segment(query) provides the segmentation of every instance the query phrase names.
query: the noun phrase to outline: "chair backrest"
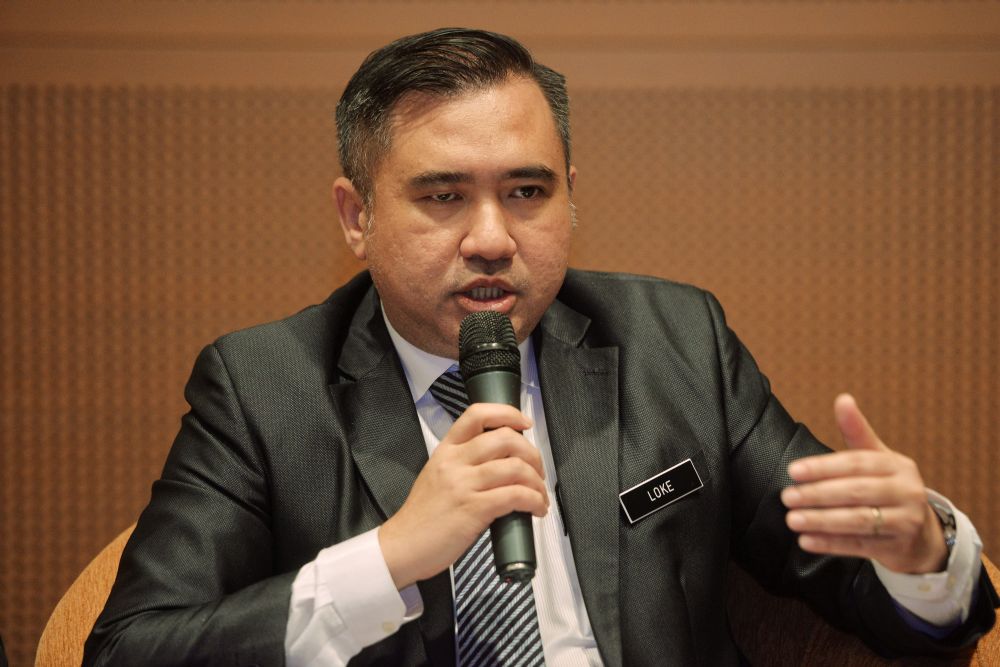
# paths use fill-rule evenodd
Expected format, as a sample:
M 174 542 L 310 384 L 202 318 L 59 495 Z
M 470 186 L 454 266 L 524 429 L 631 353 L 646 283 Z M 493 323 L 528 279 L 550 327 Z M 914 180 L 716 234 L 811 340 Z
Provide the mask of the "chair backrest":
M 72 584 L 54 609 L 42 633 L 36 654 L 35 667 L 79 667 L 83 657 L 83 645 L 106 602 L 116 575 L 122 551 L 135 526 L 134 524 L 123 531 L 94 558 Z
M 837 665 L 841 667 L 875 667 L 898 664 L 878 657 L 854 637 L 832 628 L 798 600 L 773 596 L 765 591 L 741 569 L 735 565 L 730 567 L 728 608 L 734 638 L 753 665 Z M 36 667 L 78 667 L 82 661 L 83 645 L 106 601 L 115 578 L 122 550 L 134 528 L 134 524 L 121 533 L 96 556 L 73 583 L 54 609 L 40 639 L 35 663 Z M 1000 623 L 980 640 L 974 651 L 945 662 L 935 661 L 935 665 L 991 666 L 1000 664 Z M 983 561 L 992 582 L 1000 582 L 1000 570 L 984 556 Z
M 793 599 L 777 597 L 768 593 L 737 565 L 730 566 L 727 608 L 734 638 L 752 665 L 836 665 L 840 667 L 879 667 L 902 664 L 879 657 L 858 639 L 829 625 L 803 603 Z M 968 666 L 988 667 L 1000 665 L 1000 624 L 996 624 L 992 630 L 981 638 L 974 649 L 950 659 L 907 659 L 905 665 Z M 992 582 L 1000 584 L 1000 570 L 984 555 L 983 563 Z

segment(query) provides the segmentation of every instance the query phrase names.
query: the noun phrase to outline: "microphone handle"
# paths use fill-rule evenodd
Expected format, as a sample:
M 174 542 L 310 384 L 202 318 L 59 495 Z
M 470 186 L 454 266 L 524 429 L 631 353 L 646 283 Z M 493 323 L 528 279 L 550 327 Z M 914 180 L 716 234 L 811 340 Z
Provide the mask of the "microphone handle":
M 534 545 L 531 515 L 525 512 L 513 512 L 494 520 L 490 527 L 494 559 L 498 574 L 503 580 L 526 582 L 533 578 L 537 564 Z M 465 380 L 466 391 L 472 403 L 484 402 L 506 404 L 520 409 L 520 374 L 497 370 L 477 374 Z

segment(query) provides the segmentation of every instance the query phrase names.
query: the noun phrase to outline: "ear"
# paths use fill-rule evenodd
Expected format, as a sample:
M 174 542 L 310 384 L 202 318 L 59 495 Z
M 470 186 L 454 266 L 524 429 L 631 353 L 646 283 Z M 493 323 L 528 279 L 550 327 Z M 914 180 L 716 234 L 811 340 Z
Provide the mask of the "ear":
M 365 232 L 368 222 L 368 216 L 365 210 L 363 198 L 350 180 L 345 177 L 339 177 L 334 181 L 332 191 L 334 202 L 337 208 L 342 229 L 347 244 L 358 259 L 363 261 L 367 259 L 366 239 Z
M 574 165 L 570 165 L 568 172 L 568 188 L 571 194 L 573 191 L 577 174 L 577 170 Z

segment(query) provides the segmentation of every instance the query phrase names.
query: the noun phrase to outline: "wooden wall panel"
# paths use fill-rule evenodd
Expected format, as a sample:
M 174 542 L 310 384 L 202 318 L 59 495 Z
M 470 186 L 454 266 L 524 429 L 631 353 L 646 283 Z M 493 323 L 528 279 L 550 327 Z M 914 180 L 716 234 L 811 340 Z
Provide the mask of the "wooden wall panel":
M 576 98 L 579 227 L 575 257 L 578 264 L 663 275 L 709 287 L 723 300 L 733 325 L 771 376 L 777 392 L 791 410 L 831 444 L 838 444 L 830 407 L 836 392 L 854 390 L 885 439 L 923 462 L 928 482 L 962 500 L 993 545 L 1000 519 L 991 484 L 1000 456 L 993 445 L 1000 356 L 995 351 L 1000 322 L 1000 234 L 995 223 L 1000 179 L 1000 86 L 985 88 L 841 88 L 714 91 L 604 91 Z
M 3 299 L 0 333 L 3 499 L 0 509 L 1 632 L 23 665 L 54 602 L 78 571 L 111 535 L 134 519 L 145 503 L 185 407 L 181 391 L 199 348 L 227 330 L 286 315 L 327 296 L 332 286 L 357 270 L 344 252 L 327 193 L 337 168 L 330 114 L 337 93 L 294 89 L 237 90 L 148 87 L 56 86 L 13 85 L 4 90 L 2 102 L 4 210 L 0 247 L 0 283 Z
M 29 664 L 41 626 L 62 592 L 92 555 L 135 517 L 146 501 L 183 410 L 182 387 L 198 349 L 223 332 L 290 313 L 319 300 L 359 267 L 344 249 L 328 195 L 337 167 L 332 111 L 343 85 L 367 51 L 400 34 L 429 28 L 445 8 L 450 22 L 490 26 L 520 37 L 571 80 L 580 223 L 573 243 L 576 266 L 645 272 L 699 284 L 714 290 L 789 409 L 828 441 L 835 441 L 829 406 L 838 390 L 854 390 L 886 439 L 921 462 L 929 482 L 967 508 L 993 552 L 1000 539 L 1000 513 L 992 494 L 1000 368 L 1000 237 L 996 224 L 1000 171 L 1000 2 L 742 2 L 351 3 L 193 2 L 4 3 L 0 10 L 0 627 L 14 665 Z

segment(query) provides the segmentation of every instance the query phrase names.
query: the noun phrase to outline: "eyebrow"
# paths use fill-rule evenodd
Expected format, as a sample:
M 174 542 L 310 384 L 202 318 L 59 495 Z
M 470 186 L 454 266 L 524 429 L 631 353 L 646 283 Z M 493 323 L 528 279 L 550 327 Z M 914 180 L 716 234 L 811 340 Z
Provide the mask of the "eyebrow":
M 553 170 L 543 165 L 535 166 L 521 167 L 510 171 L 505 174 L 505 179 L 530 179 L 543 180 L 549 182 L 554 182 L 557 176 Z
M 429 171 L 417 175 L 410 179 L 410 185 L 415 188 L 423 188 L 432 186 L 453 184 L 460 183 L 471 183 L 473 179 L 470 174 L 459 172 L 437 171 Z
M 409 183 L 412 188 L 424 188 L 443 185 L 462 184 L 472 183 L 474 179 L 470 174 L 462 172 L 440 171 L 427 171 L 419 174 L 410 179 Z M 534 179 L 553 183 L 556 179 L 555 171 L 543 165 L 519 167 L 506 172 L 503 176 L 503 180 L 518 179 Z

